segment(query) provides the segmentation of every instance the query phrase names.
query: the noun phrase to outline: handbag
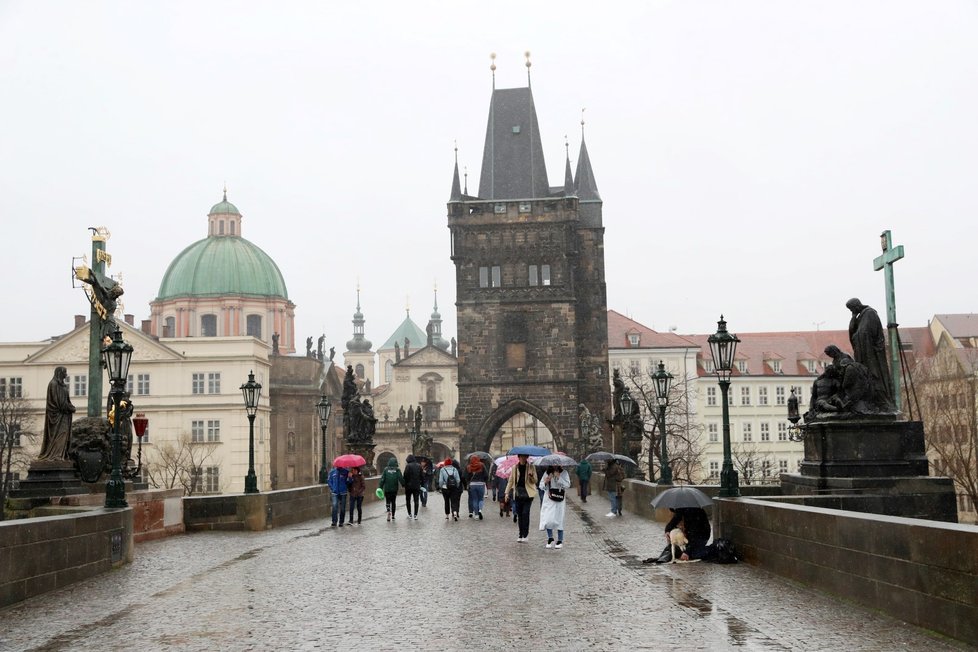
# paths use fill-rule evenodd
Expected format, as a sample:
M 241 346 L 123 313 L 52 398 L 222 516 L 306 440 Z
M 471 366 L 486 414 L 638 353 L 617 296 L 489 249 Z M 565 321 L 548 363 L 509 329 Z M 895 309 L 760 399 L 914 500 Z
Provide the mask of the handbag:
M 559 488 L 551 487 L 549 490 L 549 496 L 552 501 L 557 502 L 562 502 L 565 498 L 565 488 Z

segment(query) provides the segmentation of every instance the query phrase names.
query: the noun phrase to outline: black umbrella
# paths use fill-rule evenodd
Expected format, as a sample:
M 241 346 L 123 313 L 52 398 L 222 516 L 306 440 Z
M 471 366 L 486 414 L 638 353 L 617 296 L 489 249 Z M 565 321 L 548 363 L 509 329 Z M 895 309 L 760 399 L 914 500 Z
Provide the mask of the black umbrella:
M 493 462 L 494 458 L 489 453 L 482 451 L 478 451 L 467 454 L 465 459 L 470 459 L 473 457 L 478 457 L 482 459 L 487 461 L 490 466 Z
M 637 462 L 628 456 L 601 451 L 589 454 L 585 459 L 591 462 L 599 461 L 608 461 L 613 459 L 617 461 L 630 463 L 637 466 Z
M 684 485 L 671 488 L 659 494 L 651 501 L 651 505 L 655 508 L 669 508 L 673 509 L 686 508 L 703 508 L 712 506 L 713 502 L 711 498 L 701 491 L 693 487 Z

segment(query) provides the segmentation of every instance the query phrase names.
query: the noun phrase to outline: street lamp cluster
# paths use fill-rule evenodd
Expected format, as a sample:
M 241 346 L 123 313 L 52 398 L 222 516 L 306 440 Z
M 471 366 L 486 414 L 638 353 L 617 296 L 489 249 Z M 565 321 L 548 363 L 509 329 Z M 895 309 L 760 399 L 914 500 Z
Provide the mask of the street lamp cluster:
M 736 351 L 736 346 L 740 341 L 738 337 L 727 331 L 726 322 L 721 314 L 717 332 L 708 338 L 714 369 L 721 389 L 722 401 L 723 462 L 721 472 L 719 497 L 740 497 L 738 475 L 733 466 L 731 452 L 728 393 L 730 384 L 730 378 Z

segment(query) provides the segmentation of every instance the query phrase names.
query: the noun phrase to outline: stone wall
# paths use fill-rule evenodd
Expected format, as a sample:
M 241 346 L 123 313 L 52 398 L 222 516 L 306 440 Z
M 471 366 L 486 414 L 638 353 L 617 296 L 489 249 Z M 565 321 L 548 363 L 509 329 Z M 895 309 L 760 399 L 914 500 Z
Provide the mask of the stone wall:
M 132 491 L 127 489 L 126 499 L 133 513 L 133 536 L 136 543 L 184 533 L 182 488 Z M 40 510 L 37 515 L 42 515 L 46 511 L 52 514 L 64 513 L 64 506 L 97 508 L 105 503 L 105 494 L 82 494 L 51 498 L 51 507 Z
M 133 509 L 108 509 L 61 508 L 65 510 L 72 509 L 76 513 L 0 522 L 0 608 L 5 606 L 79 581 L 132 561 L 133 555 Z
M 243 530 L 258 531 L 329 516 L 328 490 L 324 484 L 297 488 L 253 494 L 238 494 L 207 496 L 192 496 L 183 498 L 184 522 L 187 531 L 218 530 Z
M 718 500 L 716 506 L 721 535 L 732 539 L 742 560 L 779 575 L 973 645 L 978 645 L 978 529 L 974 526 L 786 504 L 781 502 L 741 498 Z

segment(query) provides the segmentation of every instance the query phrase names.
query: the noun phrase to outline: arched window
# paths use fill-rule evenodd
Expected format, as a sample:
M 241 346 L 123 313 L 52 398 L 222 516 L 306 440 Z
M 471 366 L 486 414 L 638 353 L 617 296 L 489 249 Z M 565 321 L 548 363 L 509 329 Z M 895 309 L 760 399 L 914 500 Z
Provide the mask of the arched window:
M 364 377 L 365 369 L 363 363 L 358 363 L 355 368 L 355 373 L 358 379 L 365 379 Z
M 433 381 L 429 381 L 426 385 L 426 402 L 436 402 L 436 383 Z
M 175 337 L 175 318 L 172 316 L 165 318 L 164 323 L 162 337 Z
M 246 335 L 261 339 L 262 337 L 262 317 L 259 315 L 248 315 L 246 318 Z
M 230 236 L 231 235 L 235 235 L 235 234 L 236 226 L 235 228 L 236 223 L 233 219 L 229 223 Z
M 223 235 L 225 231 L 224 222 L 224 220 L 220 220 L 219 223 L 219 235 Z
M 201 336 L 206 337 L 217 337 L 217 316 L 213 314 L 206 314 L 201 317 Z
M 393 363 L 391 360 L 387 360 L 385 364 L 385 382 L 388 383 L 392 382 L 393 372 Z

